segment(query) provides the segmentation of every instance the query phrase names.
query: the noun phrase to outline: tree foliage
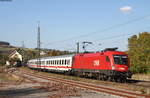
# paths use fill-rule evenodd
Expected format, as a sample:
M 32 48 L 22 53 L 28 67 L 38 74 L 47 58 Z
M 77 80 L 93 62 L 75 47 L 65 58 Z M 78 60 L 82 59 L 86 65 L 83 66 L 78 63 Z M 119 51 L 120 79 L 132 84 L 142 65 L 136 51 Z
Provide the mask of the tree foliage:
M 6 61 L 8 58 L 7 56 L 0 54 L 0 66 L 1 66 L 5 65 Z
M 150 72 L 150 33 L 146 32 L 144 32 L 140 33 L 137 37 L 137 35 L 133 35 L 132 37 L 128 39 L 128 44 L 129 42 L 128 46 L 129 50 L 128 53 L 130 57 L 131 63 L 131 70 L 136 73 L 146 73 Z
M 28 60 L 32 59 L 39 58 L 39 52 L 37 49 L 25 49 L 27 50 L 23 49 L 18 50 L 19 52 L 19 54 L 20 52 L 23 57 L 23 61 L 26 63 Z M 41 49 L 41 53 L 42 51 L 46 54 L 40 56 L 41 57 L 55 56 L 63 55 L 68 54 L 72 54 L 72 52 L 66 51 L 55 50 L 53 49 L 54 50 L 50 49 Z

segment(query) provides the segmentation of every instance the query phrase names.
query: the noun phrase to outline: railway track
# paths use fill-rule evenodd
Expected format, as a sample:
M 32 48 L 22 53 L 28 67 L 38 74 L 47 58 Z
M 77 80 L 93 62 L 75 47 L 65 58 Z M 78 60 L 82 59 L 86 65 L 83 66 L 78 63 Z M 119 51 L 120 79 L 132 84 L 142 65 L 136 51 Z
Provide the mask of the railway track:
M 108 94 L 122 97 L 131 98 L 150 98 L 150 96 L 148 95 L 146 95 L 138 93 L 131 91 L 127 91 L 113 88 L 104 86 L 102 85 L 97 85 L 84 82 L 78 81 L 70 80 L 59 78 L 57 78 L 52 76 L 48 76 L 41 74 L 43 75 L 34 72 L 30 72 L 25 70 L 21 70 L 21 74 L 18 74 L 25 78 L 29 79 L 29 80 L 43 84 L 44 83 L 48 83 L 46 82 L 39 82 L 38 80 L 31 78 L 34 77 L 35 77 L 49 81 L 52 81 L 62 83 L 68 85 L 74 86 L 86 89 L 94 91 Z

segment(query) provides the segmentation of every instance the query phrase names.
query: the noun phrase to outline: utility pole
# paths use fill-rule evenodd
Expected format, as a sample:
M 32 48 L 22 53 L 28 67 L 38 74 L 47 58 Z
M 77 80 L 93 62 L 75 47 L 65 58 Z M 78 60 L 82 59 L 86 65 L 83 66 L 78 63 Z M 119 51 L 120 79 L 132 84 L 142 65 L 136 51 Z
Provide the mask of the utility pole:
M 22 43 L 22 48 L 25 48 L 25 45 L 23 40 Z
M 41 58 L 40 60 L 41 55 L 40 57 L 41 47 L 40 34 L 40 22 L 38 22 L 38 27 L 37 34 L 38 32 L 37 41 L 37 45 L 38 53 L 37 66 L 40 67 L 41 63 Z
M 79 53 L 79 42 L 77 42 L 77 52 L 75 53 Z
M 22 64 L 24 67 L 25 61 L 25 45 L 23 40 L 22 43 L 22 49 L 21 47 L 22 55 Z

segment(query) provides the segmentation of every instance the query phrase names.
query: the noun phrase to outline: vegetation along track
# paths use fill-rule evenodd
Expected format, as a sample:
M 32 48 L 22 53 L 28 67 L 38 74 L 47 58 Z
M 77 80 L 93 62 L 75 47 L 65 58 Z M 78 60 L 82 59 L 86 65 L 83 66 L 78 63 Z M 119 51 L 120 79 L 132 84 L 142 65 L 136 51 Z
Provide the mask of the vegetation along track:
M 105 93 L 118 96 L 130 98 L 150 98 L 150 96 L 146 95 L 133 92 L 122 90 L 115 89 L 110 87 L 110 88 L 108 87 L 97 85 L 83 82 L 79 81 L 70 80 L 59 78 L 57 78 L 52 76 L 48 76 L 41 74 L 43 75 L 34 72 L 30 72 L 26 70 L 21 70 L 21 73 L 23 74 L 19 74 L 24 76 L 22 77 L 24 77 L 31 80 L 35 82 L 39 82 L 40 84 L 40 82 L 31 78 L 26 77 L 29 76 L 31 76 L 43 79 L 50 81 L 59 82 L 63 84 L 71 85 L 82 88 L 88 89 L 93 91 Z M 41 83 L 43 83 L 42 81 Z

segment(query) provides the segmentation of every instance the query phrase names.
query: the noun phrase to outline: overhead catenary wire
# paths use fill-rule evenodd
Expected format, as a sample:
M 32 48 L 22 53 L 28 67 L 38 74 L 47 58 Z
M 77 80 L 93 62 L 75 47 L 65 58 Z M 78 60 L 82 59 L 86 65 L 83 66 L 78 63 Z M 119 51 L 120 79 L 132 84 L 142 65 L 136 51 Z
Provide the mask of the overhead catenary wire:
M 105 40 L 108 39 L 106 40 L 111 39 L 120 37 L 124 37 L 130 35 L 135 34 L 135 32 L 138 33 L 142 31 L 140 30 L 134 32 L 133 33 L 130 33 L 117 35 L 112 36 L 99 39 L 94 39 L 93 41 Z M 150 26 L 146 27 L 141 30 L 149 28 L 150 28 Z
M 145 19 L 148 17 L 150 17 L 150 15 L 144 15 L 144 16 L 134 19 L 127 21 L 126 22 L 115 25 L 114 25 L 110 27 L 108 27 L 104 29 L 102 29 L 96 32 L 92 32 L 85 34 L 77 36 L 71 37 L 67 39 L 55 41 L 47 44 L 46 45 L 56 44 L 57 43 L 61 43 L 65 42 L 69 40 L 75 40 L 80 38 L 84 38 L 90 36 L 94 34 L 97 34 L 101 32 L 105 32 L 110 30 L 124 26 L 129 24 L 132 23 Z
M 114 35 L 114 36 L 105 37 L 106 38 L 96 39 L 92 41 L 96 41 L 95 43 L 93 43 L 93 45 L 97 45 L 95 43 L 98 42 L 98 44 L 100 44 L 99 42 L 101 40 L 104 41 L 104 40 L 111 40 L 111 39 L 116 39 L 117 38 L 117 39 L 123 37 L 139 33 L 145 30 L 144 29 L 147 29 L 150 28 L 150 26 L 147 26 L 147 27 L 141 29 L 131 33 L 127 33 L 127 34 L 119 34 L 119 35 Z M 57 50 L 58 48 L 65 49 L 66 48 L 65 46 L 57 47 Z M 113 41 L 115 43 L 119 41 Z M 79 41 L 80 44 L 82 41 Z M 108 43 L 108 42 L 104 42 L 104 43 Z M 66 46 L 68 46 L 67 44 Z M 94 49 L 95 51 L 96 49 Z M 69 50 L 69 49 L 66 49 Z M 102 43 L 101 43 L 102 44 Z M 70 45 L 69 45 L 70 46 Z M 75 45 L 74 46 L 75 46 Z M 73 47 L 73 46 L 72 46 Z M 74 47 L 75 48 L 75 47 Z M 73 48 L 72 48 L 73 49 Z

